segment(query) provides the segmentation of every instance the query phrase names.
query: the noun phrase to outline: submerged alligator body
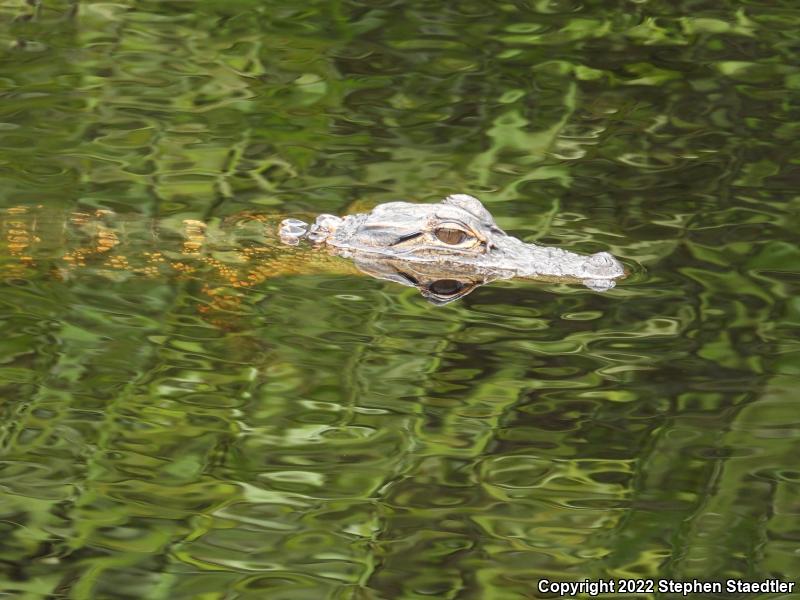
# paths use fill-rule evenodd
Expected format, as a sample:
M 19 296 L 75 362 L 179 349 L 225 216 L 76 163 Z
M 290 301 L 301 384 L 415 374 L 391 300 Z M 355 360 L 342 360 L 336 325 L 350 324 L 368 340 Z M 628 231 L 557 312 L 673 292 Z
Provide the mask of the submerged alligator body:
M 448 303 L 491 281 L 519 277 L 532 280 L 581 283 L 597 291 L 609 290 L 626 273 L 619 261 L 606 252 L 587 255 L 526 243 L 504 233 L 483 205 L 474 197 L 457 193 L 436 204 L 387 203 L 375 207 L 372 211 L 343 217 L 321 214 L 312 225 L 296 219 L 285 219 L 276 230 L 269 216 L 244 214 L 221 221 L 125 219 L 109 211 L 71 214 L 65 219 L 47 213 L 44 208 L 8 208 L 0 218 L 3 241 L 0 262 L 6 277 L 25 277 L 27 269 L 46 269 L 63 279 L 82 267 L 118 277 L 130 275 L 159 276 L 169 272 L 202 280 L 208 294 L 225 296 L 225 289 L 253 287 L 264 280 L 282 275 L 327 272 L 357 272 L 415 287 L 429 300 L 438 304 Z
M 437 287 L 470 291 L 478 285 L 499 279 L 522 278 L 541 281 L 578 282 L 596 291 L 606 291 L 627 274 L 621 263 L 607 251 L 585 256 L 557 248 L 527 243 L 508 235 L 498 227 L 490 213 L 477 198 L 464 194 L 454 194 L 437 204 L 424 205 L 396 202 L 379 205 L 369 213 L 339 217 L 323 213 L 311 225 L 296 219 L 283 220 L 279 235 L 284 243 L 294 245 L 305 239 L 313 244 L 327 246 L 333 253 L 350 258 L 359 269 L 373 276 L 419 287 L 424 295 L 436 302 L 436 294 L 425 294 L 431 291 L 430 282 L 447 280 L 450 284 Z

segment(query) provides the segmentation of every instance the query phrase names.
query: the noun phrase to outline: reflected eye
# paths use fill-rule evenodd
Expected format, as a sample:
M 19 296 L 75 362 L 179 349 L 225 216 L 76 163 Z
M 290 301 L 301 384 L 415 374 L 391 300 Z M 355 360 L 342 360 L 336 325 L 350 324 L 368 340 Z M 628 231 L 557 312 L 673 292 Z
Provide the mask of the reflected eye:
M 459 245 L 469 237 L 466 233 L 459 229 L 449 228 L 439 228 L 434 231 L 434 233 L 439 240 L 450 245 Z
M 444 279 L 442 280 L 438 280 L 430 284 L 429 288 L 431 292 L 441 296 L 450 296 L 459 292 L 464 289 L 465 284 L 456 280 Z
M 419 288 L 423 296 L 429 301 L 437 305 L 443 305 L 458 299 L 468 294 L 477 287 L 475 282 L 469 281 L 461 281 L 453 279 L 442 279 L 434 281 Z

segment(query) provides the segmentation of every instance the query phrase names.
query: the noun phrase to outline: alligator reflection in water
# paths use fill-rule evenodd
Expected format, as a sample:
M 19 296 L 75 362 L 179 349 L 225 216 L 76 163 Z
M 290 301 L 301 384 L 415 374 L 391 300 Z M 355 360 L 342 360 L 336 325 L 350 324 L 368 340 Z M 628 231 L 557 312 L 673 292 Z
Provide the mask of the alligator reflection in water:
M 483 273 L 450 267 L 435 263 L 416 263 L 390 258 L 372 258 L 364 256 L 355 259 L 354 264 L 359 270 L 373 277 L 390 281 L 417 288 L 422 296 L 432 303 L 442 305 L 464 297 L 482 285 L 498 279 L 497 275 L 487 272 Z
M 589 256 L 523 242 L 504 233 L 477 199 L 463 194 L 450 196 L 438 204 L 386 203 L 369 212 L 342 217 L 321 214 L 312 226 L 295 219 L 283 220 L 276 235 L 272 216 L 244 214 L 221 220 L 125 218 L 105 210 L 59 216 L 41 207 L 8 209 L 0 220 L 4 243 L 0 255 L 4 278 L 27 278 L 31 269 L 48 272 L 64 280 L 80 269 L 116 278 L 134 275 L 154 277 L 188 277 L 201 281 L 211 307 L 232 302 L 243 289 L 282 275 L 325 273 L 361 273 L 415 287 L 429 300 L 440 305 L 462 297 L 480 285 L 496 280 L 517 277 L 540 281 L 579 282 L 602 292 L 626 275 L 620 263 L 605 251 Z M 289 248 L 277 240 L 294 247 L 303 239 L 312 243 L 302 248 Z

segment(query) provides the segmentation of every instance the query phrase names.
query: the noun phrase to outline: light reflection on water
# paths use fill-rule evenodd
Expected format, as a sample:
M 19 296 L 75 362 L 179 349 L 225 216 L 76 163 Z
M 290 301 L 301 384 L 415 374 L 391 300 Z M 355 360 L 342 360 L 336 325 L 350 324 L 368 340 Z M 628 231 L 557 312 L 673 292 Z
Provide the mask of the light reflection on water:
M 221 272 L 214 264 L 193 273 L 136 275 L 132 264 L 118 266 L 112 278 L 95 264 L 65 272 L 46 260 L 27 267 L 4 229 L 0 310 L 1 590 L 17 597 L 112 598 L 530 598 L 540 578 L 650 577 L 689 580 L 796 578 L 798 421 L 795 400 L 798 369 L 796 138 L 792 109 L 798 12 L 791 4 L 631 4 L 622 13 L 600 3 L 492 6 L 463 2 L 439 10 L 416 4 L 145 4 L 54 3 L 0 7 L 5 96 L 0 111 L 0 205 L 34 207 L 49 218 L 106 208 L 135 223 L 154 217 L 166 223 L 163 238 L 128 231 L 132 255 L 164 247 L 184 219 L 214 223 L 235 215 L 345 213 L 397 199 L 432 201 L 461 190 L 482 197 L 502 228 L 524 239 L 586 253 L 608 250 L 636 267 L 633 276 L 604 295 L 576 286 L 494 282 L 447 306 L 433 306 L 409 288 L 340 272 L 341 263 L 303 275 L 304 259 L 280 257 L 284 269 L 249 287 L 208 287 Z M 56 254 L 82 241 L 53 233 L 39 241 Z

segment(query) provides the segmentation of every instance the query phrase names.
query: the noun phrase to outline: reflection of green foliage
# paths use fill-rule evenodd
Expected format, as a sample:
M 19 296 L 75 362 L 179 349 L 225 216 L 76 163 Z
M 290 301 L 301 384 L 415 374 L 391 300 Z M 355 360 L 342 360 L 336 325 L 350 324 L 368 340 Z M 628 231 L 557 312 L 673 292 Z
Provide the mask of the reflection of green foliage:
M 800 372 L 797 167 L 798 9 L 793 2 L 628 2 L 625 9 L 598 1 L 456 2 L 227 1 L 0 2 L 0 206 L 91 207 L 166 217 L 176 228 L 183 218 L 223 217 L 240 211 L 333 212 L 395 199 L 427 200 L 461 190 L 484 198 L 502 226 L 525 238 L 588 252 L 608 249 L 627 258 L 634 272 L 624 285 L 604 296 L 573 287 L 508 282 L 480 289 L 460 303 L 435 310 L 410 290 L 372 280 L 330 276 L 269 280 L 241 295 L 242 302 L 211 323 L 196 313 L 203 281 L 122 277 L 116 283 L 88 274 L 56 282 L 44 268 L 4 282 L 0 302 L 0 449 L 2 591 L 24 598 L 528 598 L 540 577 L 794 578 L 798 525 L 795 379 Z

